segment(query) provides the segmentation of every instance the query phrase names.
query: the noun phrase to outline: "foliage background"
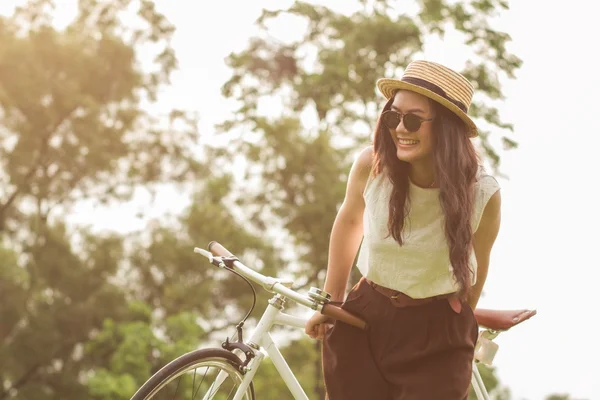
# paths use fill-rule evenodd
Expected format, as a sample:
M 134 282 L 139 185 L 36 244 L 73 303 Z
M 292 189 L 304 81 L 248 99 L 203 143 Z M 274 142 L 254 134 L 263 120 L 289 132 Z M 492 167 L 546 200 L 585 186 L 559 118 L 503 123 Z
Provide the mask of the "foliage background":
M 234 109 L 207 133 L 201 114 L 166 95 L 181 62 L 174 50 L 177 29 L 152 1 L 119 1 L 79 0 L 71 19 L 58 25 L 52 1 L 36 0 L 24 4 L 12 15 L 0 18 L 0 131 L 1 144 L 0 245 L 0 371 L 2 399 L 127 399 L 156 370 L 178 355 L 202 345 L 218 344 L 249 306 L 250 297 L 242 282 L 208 266 L 190 251 L 194 246 L 216 239 L 263 273 L 294 276 L 299 287 L 320 286 L 323 280 L 329 230 L 344 190 L 344 180 L 355 151 L 369 142 L 370 129 L 382 103 L 372 88 L 375 78 L 399 71 L 410 59 L 421 55 L 427 37 L 460 37 L 469 54 L 461 70 L 475 82 L 479 93 L 472 110 L 483 129 L 478 145 L 492 171 L 502 174 L 501 154 L 518 146 L 510 120 L 495 106 L 504 99 L 501 82 L 514 78 L 522 60 L 507 49 L 510 35 L 492 26 L 497 14 L 508 12 L 504 1 L 479 0 L 457 3 L 436 0 L 418 1 L 399 12 L 387 1 L 357 2 L 356 13 L 345 14 L 315 3 L 295 2 L 288 8 L 271 8 L 258 17 L 256 35 L 231 49 L 221 93 Z M 138 230 L 102 229 L 77 222 L 83 212 L 102 214 L 104 209 L 131 209 L 131 200 L 157 199 L 170 192 L 185 198 L 169 204 L 169 212 L 158 215 L 149 207 L 133 208 L 143 223 Z M 323 398 L 319 367 L 319 344 L 297 335 L 283 342 L 283 352 L 312 398 Z M 284 388 L 272 380 L 274 370 L 268 363 L 257 377 L 256 390 L 267 398 L 286 398 Z M 304 23 L 304 34 L 293 37 L 277 36 L 277 23 L 287 17 Z M 497 399 L 510 399 L 510 390 L 499 382 L 494 370 L 483 370 L 485 379 Z M 547 400 L 566 399 L 570 396 L 551 395 Z

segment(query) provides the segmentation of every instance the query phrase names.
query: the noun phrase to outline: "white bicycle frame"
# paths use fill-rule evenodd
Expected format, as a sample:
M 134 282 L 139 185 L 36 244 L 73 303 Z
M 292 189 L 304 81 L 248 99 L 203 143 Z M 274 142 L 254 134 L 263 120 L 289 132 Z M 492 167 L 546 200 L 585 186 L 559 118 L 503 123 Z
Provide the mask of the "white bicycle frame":
M 255 282 L 260 284 L 269 292 L 276 293 L 274 297 L 270 299 L 265 311 L 250 335 L 249 339 L 244 341 L 254 352 L 254 356 L 246 367 L 244 377 L 232 400 L 243 400 L 247 390 L 257 371 L 259 366 L 266 356 L 270 357 L 274 366 L 295 400 L 310 400 L 273 340 L 270 331 L 276 325 L 286 326 L 304 329 L 307 319 L 291 315 L 283 312 L 286 299 L 290 299 L 301 305 L 320 311 L 323 306 L 306 295 L 300 294 L 290 288 L 293 282 L 265 276 L 245 266 L 239 261 L 233 261 L 233 269 L 238 273 Z M 471 383 L 478 400 L 491 400 L 474 360 Z M 194 251 L 208 257 L 211 261 L 219 259 L 203 249 L 195 248 Z M 226 372 L 221 372 L 211 387 L 219 386 L 226 378 Z M 225 268 L 225 264 L 221 263 L 220 267 Z M 205 396 L 204 400 L 211 399 Z

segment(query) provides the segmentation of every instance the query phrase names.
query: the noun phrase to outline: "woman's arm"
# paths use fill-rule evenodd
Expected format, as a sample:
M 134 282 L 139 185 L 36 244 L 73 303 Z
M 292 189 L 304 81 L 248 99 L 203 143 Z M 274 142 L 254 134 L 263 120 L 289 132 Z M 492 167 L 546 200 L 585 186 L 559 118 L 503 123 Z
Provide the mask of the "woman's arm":
M 365 206 L 363 194 L 371 169 L 373 153 L 373 148 L 369 147 L 363 150 L 355 161 L 350 172 L 347 184 L 346 195 L 334 222 L 330 238 L 328 264 L 324 290 L 331 294 L 331 301 L 343 301 L 350 271 L 363 235 L 363 215 Z
M 476 284 L 472 287 L 468 302 L 471 307 L 475 309 L 479 300 L 484 285 L 487 277 L 491 251 L 499 231 L 501 219 L 501 200 L 500 191 L 497 191 L 489 200 L 483 212 L 479 226 L 473 237 L 473 246 L 477 263 L 477 279 Z

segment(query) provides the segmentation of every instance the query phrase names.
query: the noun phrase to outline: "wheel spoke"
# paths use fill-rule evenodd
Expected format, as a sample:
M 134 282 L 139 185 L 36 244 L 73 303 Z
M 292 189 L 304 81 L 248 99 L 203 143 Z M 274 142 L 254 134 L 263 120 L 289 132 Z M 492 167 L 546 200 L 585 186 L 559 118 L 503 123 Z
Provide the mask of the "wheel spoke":
M 233 386 L 228 395 L 226 400 L 230 398 L 230 397 L 234 392 L 234 391 L 236 388 L 237 387 Z
M 177 380 L 177 384 L 175 392 L 173 396 L 173 400 L 177 399 L 176 398 L 177 393 L 179 389 L 180 384 L 182 379 L 182 377 L 181 377 Z
M 194 369 L 194 372 L 192 386 L 192 393 L 194 393 L 195 385 L 195 381 L 197 369 Z M 192 398 L 192 400 L 194 400 L 195 396 L 195 393 Z M 200 382 L 199 388 L 201 387 L 201 383 Z
M 203 382 L 207 375 L 208 370 L 208 366 L 205 372 L 199 385 L 198 388 L 193 395 L 192 400 L 194 400 L 201 387 Z M 197 370 L 196 368 L 195 372 Z

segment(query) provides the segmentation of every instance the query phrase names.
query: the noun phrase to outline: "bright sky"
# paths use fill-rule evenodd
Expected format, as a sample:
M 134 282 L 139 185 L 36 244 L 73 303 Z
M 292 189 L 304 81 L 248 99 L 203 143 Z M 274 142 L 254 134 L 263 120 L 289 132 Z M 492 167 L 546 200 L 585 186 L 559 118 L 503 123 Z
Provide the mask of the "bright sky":
M 497 338 L 500 348 L 495 361 L 501 382 L 510 388 L 514 399 L 540 400 L 549 393 L 568 392 L 577 399 L 600 399 L 600 381 L 597 377 L 600 354 L 596 333 L 600 327 L 597 316 L 600 312 L 592 306 L 600 303 L 593 295 L 599 289 L 597 280 L 600 215 L 597 198 L 599 132 L 597 120 L 600 88 L 600 60 L 597 42 L 600 32 L 597 16 L 600 8 L 597 2 L 574 0 L 549 6 L 550 2 L 538 0 L 513 1 L 509 12 L 500 19 L 498 27 L 510 33 L 513 39 L 510 49 L 525 61 L 517 80 L 504 83 L 507 99 L 502 108 L 504 118 L 514 123 L 519 149 L 503 155 L 502 165 L 511 180 L 501 180 L 503 200 L 503 223 L 493 254 L 484 296 L 479 305 L 484 308 L 536 308 L 539 315 Z M 222 60 L 233 50 L 241 50 L 255 30 L 253 23 L 262 8 L 286 7 L 290 0 L 219 2 L 180 2 L 158 0 L 159 8 L 177 28 L 174 44 L 179 58 L 180 70 L 173 79 L 173 84 L 159 100 L 166 107 L 180 107 L 199 111 L 204 132 L 211 132 L 213 124 L 228 117 L 230 109 L 220 96 L 220 86 L 230 75 Z M 94 211 L 95 218 L 90 221 L 91 210 L 83 206 L 76 220 L 92 222 L 99 229 L 134 229 L 143 227 L 144 222 L 133 217 L 140 204 L 104 212 Z M 458 68 L 469 56 L 462 47 L 447 41 L 442 49 L 439 43 L 429 43 L 425 57 Z M 167 195 L 158 197 L 152 214 L 157 216 L 184 203 Z M 60 18 L 71 17 L 73 0 L 63 0 L 58 10 Z M 2 0 L 0 13 L 8 14 L 19 0 Z

